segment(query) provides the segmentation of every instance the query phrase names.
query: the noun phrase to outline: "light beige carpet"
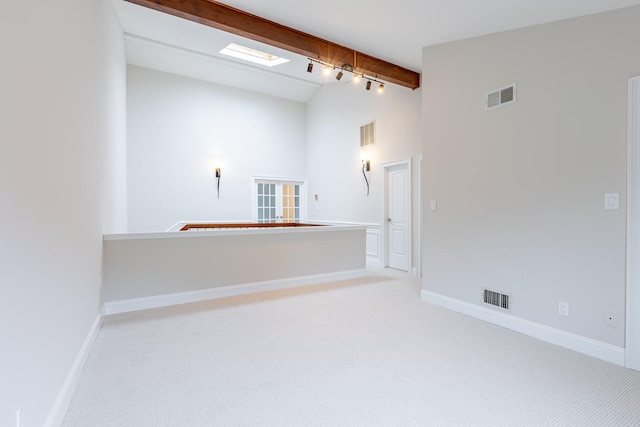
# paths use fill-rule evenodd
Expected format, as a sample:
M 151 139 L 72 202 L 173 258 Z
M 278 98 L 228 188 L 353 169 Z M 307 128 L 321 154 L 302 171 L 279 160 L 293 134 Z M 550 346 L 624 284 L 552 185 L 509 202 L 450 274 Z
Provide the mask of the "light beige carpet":
M 490 426 L 640 426 L 640 373 L 562 348 L 420 301 L 418 280 L 374 274 L 367 278 L 111 316 L 104 322 L 62 425 L 66 426 Z

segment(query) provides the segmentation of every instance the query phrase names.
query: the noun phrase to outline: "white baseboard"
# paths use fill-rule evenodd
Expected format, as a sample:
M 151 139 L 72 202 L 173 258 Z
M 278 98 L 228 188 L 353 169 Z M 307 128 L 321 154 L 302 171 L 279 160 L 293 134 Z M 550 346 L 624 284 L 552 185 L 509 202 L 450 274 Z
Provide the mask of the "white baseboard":
M 227 286 L 184 292 L 109 302 L 105 303 L 105 314 L 107 315 L 149 309 L 200 301 L 234 296 L 258 292 L 290 288 L 333 281 L 357 278 L 366 276 L 366 269 L 353 270 L 323 274 L 306 276 Z
M 81 374 L 101 326 L 103 318 L 103 312 L 99 313 L 87 335 L 81 348 L 54 403 L 44 424 L 45 427 L 56 427 L 61 425 Z
M 366 260 L 366 264 L 367 268 L 382 268 L 382 264 L 379 259 L 380 258 L 371 258 L 367 257 Z
M 625 365 L 625 349 L 558 329 L 503 313 L 428 291 L 422 290 L 421 295 L 422 300 L 510 329 L 541 340 L 607 361 L 621 366 Z

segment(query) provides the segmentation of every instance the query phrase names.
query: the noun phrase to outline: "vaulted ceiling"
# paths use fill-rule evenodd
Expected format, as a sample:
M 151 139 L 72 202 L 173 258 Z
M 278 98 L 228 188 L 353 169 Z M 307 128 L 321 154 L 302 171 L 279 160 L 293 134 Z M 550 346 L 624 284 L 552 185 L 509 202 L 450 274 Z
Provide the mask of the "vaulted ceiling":
M 318 2 L 296 2 L 289 0 L 272 0 L 265 2 L 242 0 L 226 0 L 224 4 L 259 17 L 354 50 L 414 72 L 420 72 L 422 47 L 485 34 L 640 4 L 640 0 L 535 0 L 399 0 L 392 2 L 380 0 L 325 0 Z M 304 102 L 322 85 L 337 82 L 318 73 L 306 73 L 307 56 L 270 45 L 121 0 L 112 0 L 124 29 L 128 63 L 188 76 Z M 230 42 L 265 51 L 290 59 L 288 63 L 271 68 L 248 64 L 242 61 L 226 58 L 218 52 Z M 163 0 L 150 0 L 155 3 L 192 3 L 196 0 L 167 1 Z

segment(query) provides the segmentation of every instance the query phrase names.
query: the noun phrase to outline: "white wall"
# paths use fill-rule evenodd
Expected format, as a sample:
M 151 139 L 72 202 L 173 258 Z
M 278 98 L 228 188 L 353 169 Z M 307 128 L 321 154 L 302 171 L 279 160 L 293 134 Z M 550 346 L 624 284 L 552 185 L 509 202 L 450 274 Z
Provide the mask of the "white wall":
M 180 221 L 252 220 L 252 176 L 267 176 L 304 178 L 306 169 L 305 120 L 305 104 L 134 66 L 128 66 L 128 231 L 163 231 Z M 222 169 L 219 200 L 216 194 L 214 166 L 219 161 Z
M 0 310 L 0 426 L 16 426 L 16 410 L 25 404 L 27 426 L 42 426 L 50 413 L 84 341 L 100 312 L 102 233 L 126 229 L 123 205 L 115 201 L 125 199 L 123 178 L 114 179 L 112 173 L 124 170 L 125 72 L 124 48 L 120 29 L 109 1 L 64 0 L 53 2 L 5 2 L 0 19 L 0 50 L 3 56 L 0 83 L 0 139 L 2 147 L 0 158 L 0 282 L 2 289 Z
M 421 139 L 421 92 L 390 84 L 386 85 L 384 94 L 378 94 L 374 89 L 367 91 L 361 86 L 355 86 L 350 82 L 341 82 L 326 85 L 317 90 L 307 106 L 307 157 L 309 184 L 309 218 L 314 220 L 359 222 L 382 224 L 382 182 L 381 163 L 413 158 L 422 152 Z M 367 150 L 371 157 L 370 193 L 367 198 L 365 183 L 361 168 L 360 151 L 360 126 L 376 120 L 376 143 Z M 318 194 L 318 202 L 313 198 Z
M 627 79 L 640 73 L 640 57 L 636 54 L 640 31 L 640 6 L 627 9 L 430 47 L 423 49 L 423 107 L 424 141 L 423 244 L 424 290 L 482 306 L 480 289 L 484 287 L 512 294 L 514 316 L 620 347 L 624 346 L 625 235 Z M 517 103 L 490 111 L 483 109 L 484 94 L 513 82 L 517 82 Z M 604 196 L 608 192 L 620 192 L 621 210 L 604 210 Z M 603 320 L 606 310 L 618 313 L 618 328 L 605 327 Z M 570 303 L 570 317 L 558 316 L 558 300 Z M 438 200 L 438 212 L 428 212 L 427 207 L 431 199 Z
M 361 226 L 317 226 L 245 230 L 230 230 L 162 233 L 138 233 L 105 236 L 104 288 L 107 314 L 111 308 L 181 301 L 185 298 L 199 298 L 227 296 L 273 287 L 277 288 L 295 283 L 299 285 L 334 279 L 341 276 L 345 278 L 365 274 L 365 228 Z

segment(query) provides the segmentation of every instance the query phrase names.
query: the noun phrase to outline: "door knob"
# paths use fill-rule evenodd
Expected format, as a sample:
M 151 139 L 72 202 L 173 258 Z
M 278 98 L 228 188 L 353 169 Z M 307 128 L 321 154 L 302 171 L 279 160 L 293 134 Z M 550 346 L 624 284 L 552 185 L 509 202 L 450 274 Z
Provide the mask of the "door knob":
M 387 218 L 387 222 L 390 222 L 388 223 L 392 222 L 391 218 Z

